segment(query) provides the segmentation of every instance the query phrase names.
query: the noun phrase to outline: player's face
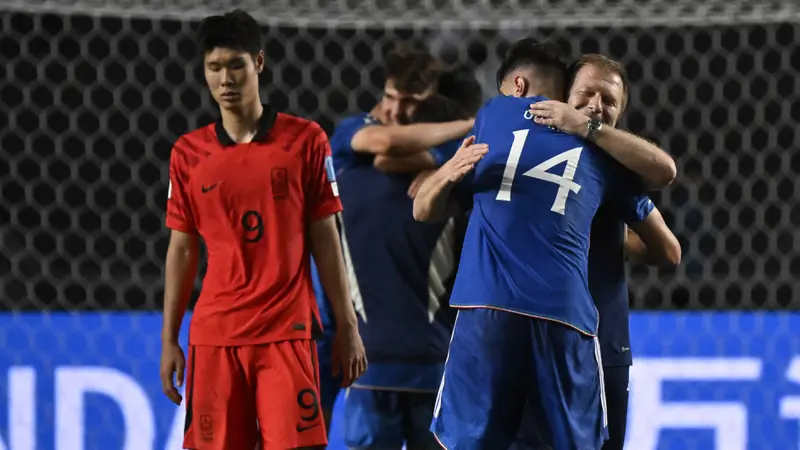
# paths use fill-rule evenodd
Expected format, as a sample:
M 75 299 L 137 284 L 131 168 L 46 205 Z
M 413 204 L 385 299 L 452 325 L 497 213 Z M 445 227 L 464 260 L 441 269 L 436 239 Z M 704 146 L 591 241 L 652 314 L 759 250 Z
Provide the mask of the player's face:
M 611 126 L 616 126 L 622 114 L 625 94 L 623 83 L 619 75 L 596 67 L 588 63 L 579 70 L 571 87 L 568 100 L 569 104 L 591 118 L 595 118 Z
M 263 71 L 264 63 L 264 56 L 263 51 L 254 57 L 249 53 L 227 48 L 216 48 L 205 54 L 204 61 L 205 77 L 212 95 L 222 109 L 237 109 L 242 105 L 258 100 L 258 75 Z
M 420 94 L 412 94 L 399 91 L 396 87 L 393 80 L 390 79 L 385 82 L 384 93 L 380 106 L 382 117 L 381 119 L 388 124 L 406 124 L 410 122 L 415 113 L 419 103 L 429 97 L 433 93 L 430 89 Z

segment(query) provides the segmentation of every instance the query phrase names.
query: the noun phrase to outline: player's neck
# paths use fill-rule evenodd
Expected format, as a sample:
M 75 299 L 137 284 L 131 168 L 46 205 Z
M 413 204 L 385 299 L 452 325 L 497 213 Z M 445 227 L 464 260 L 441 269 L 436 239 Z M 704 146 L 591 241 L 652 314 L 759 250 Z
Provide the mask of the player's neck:
M 222 123 L 223 127 L 228 135 L 237 143 L 247 143 L 251 141 L 258 131 L 261 116 L 263 113 L 263 107 L 259 100 L 259 99 L 244 105 L 236 109 L 221 109 Z
M 544 97 L 550 100 L 555 100 L 562 101 L 562 95 L 546 90 L 539 90 L 535 91 L 529 91 L 528 95 L 526 95 L 527 98 L 536 97 Z

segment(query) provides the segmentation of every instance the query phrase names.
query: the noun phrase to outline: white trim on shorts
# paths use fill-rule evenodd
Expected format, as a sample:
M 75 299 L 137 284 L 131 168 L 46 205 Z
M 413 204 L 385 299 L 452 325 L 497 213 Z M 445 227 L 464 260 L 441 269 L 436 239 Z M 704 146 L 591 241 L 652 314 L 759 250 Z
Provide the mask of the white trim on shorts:
M 450 350 L 456 327 L 460 311 L 457 311 L 452 330 L 451 335 L 448 346 L 448 351 L 443 372 L 435 403 L 433 415 L 434 418 L 438 418 L 441 408 L 441 404 L 443 391 L 445 383 L 445 379 L 450 355 Z
M 599 340 L 596 336 L 593 337 L 595 358 L 598 365 L 601 401 L 603 428 L 607 428 L 608 426 L 607 404 L 604 380 L 604 375 L 600 344 Z

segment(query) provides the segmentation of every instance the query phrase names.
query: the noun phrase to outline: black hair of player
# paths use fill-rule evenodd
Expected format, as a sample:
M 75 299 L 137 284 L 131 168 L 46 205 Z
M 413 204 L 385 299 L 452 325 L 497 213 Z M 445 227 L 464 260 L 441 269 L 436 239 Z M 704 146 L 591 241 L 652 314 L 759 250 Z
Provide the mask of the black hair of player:
M 457 68 L 442 73 L 439 79 L 438 93 L 454 101 L 460 105 L 466 117 L 474 117 L 484 102 L 482 88 L 475 75 L 473 70 L 466 68 Z
M 418 123 L 439 123 L 466 119 L 471 116 L 466 114 L 462 106 L 457 102 L 452 99 L 437 93 L 421 101 L 418 105 L 412 121 Z
M 237 9 L 224 14 L 206 17 L 200 24 L 197 30 L 197 42 L 204 55 L 212 51 L 216 48 L 224 48 L 248 53 L 255 56 L 262 50 L 262 40 L 261 29 L 258 23 L 251 15 L 244 11 Z
M 528 37 L 515 42 L 507 51 L 496 75 L 496 83 L 499 91 L 507 75 L 519 68 L 529 66 L 539 70 L 542 76 L 551 77 L 563 83 L 567 71 L 567 67 L 563 53 L 557 44 L 547 41 L 539 41 L 532 37 Z
M 419 94 L 431 89 L 435 89 L 441 70 L 441 64 L 438 59 L 431 54 L 429 50 L 420 44 L 406 43 L 397 45 L 388 52 L 385 57 L 385 80 L 392 80 L 396 89 L 402 93 Z

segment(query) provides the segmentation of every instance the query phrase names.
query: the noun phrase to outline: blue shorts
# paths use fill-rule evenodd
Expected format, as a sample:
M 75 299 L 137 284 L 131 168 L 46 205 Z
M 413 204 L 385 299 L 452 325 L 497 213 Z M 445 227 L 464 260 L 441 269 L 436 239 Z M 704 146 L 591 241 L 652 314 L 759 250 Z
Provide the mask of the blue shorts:
M 342 381 L 341 374 L 334 377 L 332 373 L 333 366 L 332 361 L 332 350 L 335 333 L 326 331 L 322 339 L 316 340 L 319 363 L 320 403 L 323 410 L 329 411 L 333 410 L 335 402 L 341 389 Z
M 453 450 L 488 450 L 507 449 L 515 443 L 514 449 L 599 450 L 606 436 L 606 424 L 599 347 L 596 339 L 557 322 L 527 317 L 519 314 L 483 308 L 459 310 L 452 338 L 449 355 L 436 404 L 431 429 L 443 447 Z
M 356 388 L 349 388 L 346 393 L 344 414 L 345 420 L 345 444 L 351 449 L 400 450 L 405 442 L 407 448 L 439 450 L 440 446 L 429 429 L 433 414 L 433 410 L 436 399 L 436 393 L 379 390 Z

